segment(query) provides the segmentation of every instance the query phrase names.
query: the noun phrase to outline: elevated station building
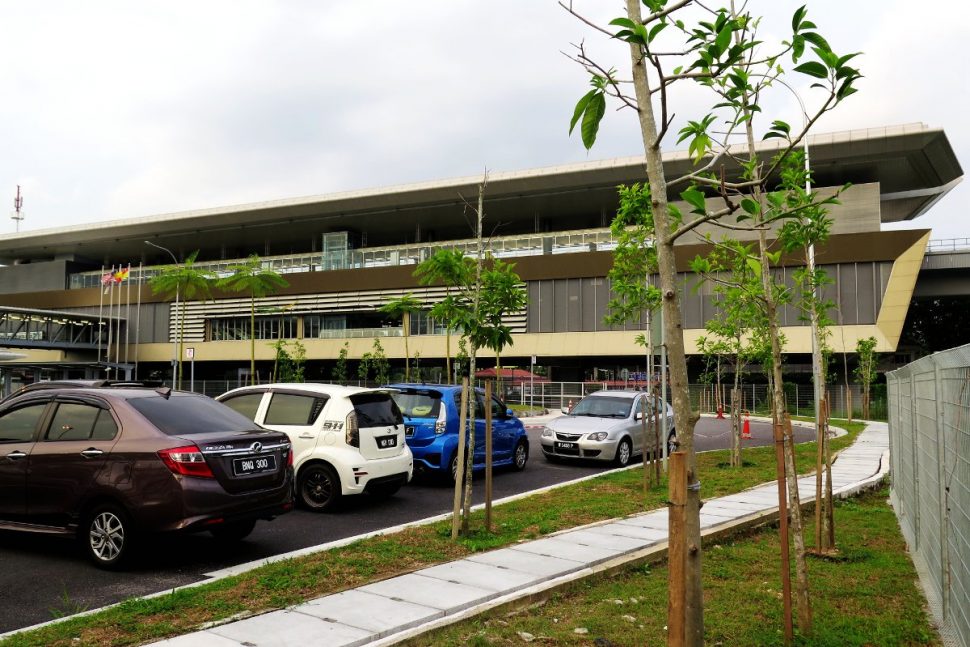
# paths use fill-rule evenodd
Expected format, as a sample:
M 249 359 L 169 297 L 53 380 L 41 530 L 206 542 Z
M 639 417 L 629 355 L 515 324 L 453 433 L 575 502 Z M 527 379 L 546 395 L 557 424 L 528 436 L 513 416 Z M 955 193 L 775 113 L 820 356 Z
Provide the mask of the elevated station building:
M 124 366 L 141 377 L 169 375 L 180 322 L 170 300 L 153 294 L 146 281 L 176 257 L 180 261 L 198 249 L 197 265 L 221 273 L 253 253 L 286 278 L 289 286 L 258 300 L 256 355 L 261 380 L 269 377 L 276 339 L 299 340 L 307 350 L 307 379 L 329 379 L 334 362 L 345 345 L 351 362 L 370 350 L 376 336 L 394 364 L 403 365 L 404 349 L 401 326 L 377 311 L 388 299 L 410 292 L 430 305 L 443 289 L 421 286 L 412 274 L 417 264 L 442 246 L 473 250 L 470 203 L 476 202 L 480 176 L 158 215 L 3 235 L 0 247 L 0 348 L 18 356 L 0 360 L 0 367 L 18 380 L 103 375 L 106 368 Z M 533 358 L 556 380 L 599 379 L 601 371 L 644 370 L 643 348 L 634 342 L 642 323 L 613 326 L 603 323 L 611 293 L 608 275 L 615 243 L 608 227 L 618 205 L 616 186 L 644 180 L 643 159 L 622 158 L 522 171 L 489 173 L 484 226 L 492 255 L 514 261 L 529 300 L 525 310 L 506 314 L 515 344 L 503 353 L 502 365 L 528 366 Z M 820 134 L 809 139 L 814 186 L 825 192 L 852 183 L 829 213 L 834 222 L 830 241 L 816 250 L 817 262 L 833 280 L 825 294 L 835 305 L 830 343 L 835 352 L 853 352 L 858 339 L 875 336 L 880 353 L 895 353 L 932 235 L 927 229 L 883 231 L 882 224 L 916 219 L 932 208 L 963 176 L 945 132 L 919 123 L 903 126 Z M 197 378 L 244 379 L 249 367 L 249 298 L 217 291 L 212 301 L 188 300 L 184 325 L 185 344 L 193 349 Z M 710 286 L 695 288 L 687 263 L 708 247 L 701 236 L 709 232 L 716 237 L 738 233 L 709 226 L 684 239 L 676 259 L 683 278 L 683 313 L 688 352 L 698 353 L 697 341 L 716 307 Z M 423 312 L 412 316 L 410 348 L 425 370 L 443 367 L 446 344 L 443 327 Z M 793 307 L 781 313 L 790 368 L 809 370 L 810 330 Z M 944 262 L 934 289 L 970 293 L 967 269 Z M 100 281 L 107 270 L 132 266 L 129 277 L 106 297 Z M 669 178 L 689 171 L 691 163 L 685 152 L 664 156 Z M 777 151 L 777 139 L 758 145 L 765 160 Z M 115 322 L 110 352 L 104 332 L 108 318 Z M 797 261 L 777 271 L 790 283 Z

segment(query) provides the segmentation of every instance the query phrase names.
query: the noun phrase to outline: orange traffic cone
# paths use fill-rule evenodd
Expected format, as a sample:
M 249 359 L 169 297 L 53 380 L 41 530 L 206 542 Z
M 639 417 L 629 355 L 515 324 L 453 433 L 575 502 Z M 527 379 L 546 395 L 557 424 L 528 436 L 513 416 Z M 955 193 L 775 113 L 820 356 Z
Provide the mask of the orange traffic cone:
M 745 418 L 743 422 L 742 432 L 741 437 L 743 439 L 751 439 L 750 425 L 749 412 L 745 410 Z
M 717 419 L 725 419 L 722 405 L 719 405 L 717 411 Z

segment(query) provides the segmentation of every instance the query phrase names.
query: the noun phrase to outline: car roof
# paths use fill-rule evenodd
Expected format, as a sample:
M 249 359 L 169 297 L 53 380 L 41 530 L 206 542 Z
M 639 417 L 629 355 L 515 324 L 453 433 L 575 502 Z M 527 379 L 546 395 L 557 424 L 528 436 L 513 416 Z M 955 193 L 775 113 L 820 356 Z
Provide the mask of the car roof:
M 62 384 L 53 381 L 43 383 L 44 387 L 24 388 L 19 390 L 2 399 L 0 403 L 6 403 L 22 396 L 54 396 L 62 394 L 79 394 L 126 400 L 150 397 L 167 397 L 171 395 L 206 397 L 199 394 L 186 391 L 174 391 L 166 387 L 154 387 L 124 383 L 120 385 L 101 386 L 99 381 L 88 381 L 96 384 L 84 384 L 79 381 L 72 381 Z
M 585 397 L 608 397 L 627 398 L 631 399 L 637 397 L 637 396 L 646 394 L 645 392 L 632 390 L 601 390 L 590 394 Z
M 313 394 L 321 394 L 333 397 L 347 397 L 361 393 L 389 393 L 389 387 L 379 387 L 375 388 L 322 383 L 270 383 L 268 384 L 250 385 L 230 390 L 219 397 L 231 394 L 236 395 L 252 391 L 261 392 L 272 390 L 302 391 Z
M 429 390 L 434 390 L 444 392 L 453 392 L 461 390 L 461 385 L 433 383 L 394 383 L 389 385 L 385 388 L 392 389 Z M 483 393 L 484 389 L 480 387 L 476 387 L 477 392 Z

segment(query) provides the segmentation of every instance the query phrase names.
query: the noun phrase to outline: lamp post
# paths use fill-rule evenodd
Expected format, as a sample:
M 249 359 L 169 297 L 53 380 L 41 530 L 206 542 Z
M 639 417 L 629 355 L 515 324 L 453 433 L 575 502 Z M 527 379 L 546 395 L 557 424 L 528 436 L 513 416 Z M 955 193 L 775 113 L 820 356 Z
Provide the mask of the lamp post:
M 173 385 L 177 390 L 180 386 L 180 375 L 177 375 L 178 359 L 178 334 L 177 330 L 173 336 L 173 358 L 172 362 L 173 380 Z M 173 252 L 167 248 L 146 240 L 145 239 L 144 243 L 148 245 L 166 252 L 173 258 L 174 265 L 178 266 L 179 262 Z M 180 322 L 182 315 L 179 311 L 179 285 L 177 282 L 175 297 L 175 310 L 179 317 Z

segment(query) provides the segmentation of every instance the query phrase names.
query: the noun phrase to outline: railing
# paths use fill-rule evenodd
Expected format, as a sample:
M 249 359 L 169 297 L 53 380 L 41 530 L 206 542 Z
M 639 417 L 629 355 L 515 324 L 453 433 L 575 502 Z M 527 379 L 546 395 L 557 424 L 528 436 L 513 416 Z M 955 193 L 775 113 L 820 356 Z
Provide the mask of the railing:
M 970 344 L 923 358 L 887 374 L 889 398 L 889 422 L 892 478 L 891 500 L 937 623 L 943 634 L 955 638 L 955 644 L 970 645 L 970 480 Z
M 939 253 L 970 249 L 970 238 L 954 238 L 930 240 L 927 246 L 927 252 L 932 253 Z
M 378 247 L 370 247 L 342 252 L 339 262 L 324 258 L 323 253 L 267 256 L 261 258 L 263 266 L 279 273 L 314 272 L 335 269 L 354 269 L 417 264 L 434 254 L 437 249 L 457 249 L 470 256 L 476 252 L 477 244 L 475 240 L 463 240 Z M 608 228 L 555 233 L 522 235 L 492 238 L 487 245 L 488 251 L 499 258 L 582 252 L 613 249 L 616 245 Z M 99 287 L 104 271 L 88 271 L 70 275 L 69 289 Z M 220 276 L 228 276 L 231 267 L 240 263 L 244 258 L 196 263 L 195 267 L 200 270 L 213 272 Z M 133 267 L 128 279 L 135 284 L 146 282 L 164 270 L 166 266 L 150 266 L 139 269 Z

